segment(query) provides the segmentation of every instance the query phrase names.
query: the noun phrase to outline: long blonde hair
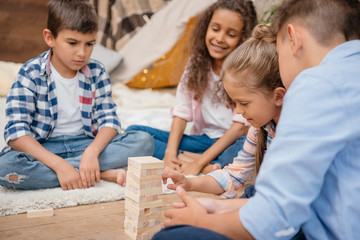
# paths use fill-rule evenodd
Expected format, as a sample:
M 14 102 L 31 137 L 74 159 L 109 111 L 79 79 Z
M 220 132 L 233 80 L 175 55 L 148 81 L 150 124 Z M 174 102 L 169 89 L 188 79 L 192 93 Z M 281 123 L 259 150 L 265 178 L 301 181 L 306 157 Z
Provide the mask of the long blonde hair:
M 270 94 L 275 89 L 278 87 L 284 87 L 281 81 L 280 77 L 277 53 L 276 52 L 276 37 L 270 24 L 259 24 L 254 29 L 251 37 L 232 52 L 225 60 L 222 67 L 222 72 L 234 75 L 240 73 L 248 77 L 237 78 L 235 84 L 238 86 L 244 87 L 253 92 L 260 92 L 266 95 Z M 256 153 L 256 173 L 259 169 L 265 152 L 266 145 L 267 133 L 262 126 L 258 130 Z

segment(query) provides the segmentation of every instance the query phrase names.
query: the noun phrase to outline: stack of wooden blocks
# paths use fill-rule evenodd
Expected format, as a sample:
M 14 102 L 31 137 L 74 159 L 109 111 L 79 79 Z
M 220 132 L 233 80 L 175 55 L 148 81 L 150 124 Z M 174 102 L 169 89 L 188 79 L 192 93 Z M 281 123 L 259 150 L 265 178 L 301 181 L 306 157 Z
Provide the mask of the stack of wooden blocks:
M 151 239 L 153 235 L 161 229 L 161 220 L 162 200 L 157 197 L 162 193 L 162 176 L 164 165 L 163 161 L 160 160 L 153 157 L 133 157 L 128 159 L 128 168 L 126 181 L 125 202 L 125 219 L 124 223 L 125 233 L 133 239 L 136 240 L 144 240 Z

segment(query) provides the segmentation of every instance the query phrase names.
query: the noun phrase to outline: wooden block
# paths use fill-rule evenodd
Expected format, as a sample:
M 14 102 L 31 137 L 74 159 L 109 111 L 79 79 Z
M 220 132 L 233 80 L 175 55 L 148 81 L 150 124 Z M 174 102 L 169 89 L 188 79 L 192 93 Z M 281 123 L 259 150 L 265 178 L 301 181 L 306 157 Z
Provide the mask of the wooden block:
M 141 228 L 138 228 L 132 225 L 132 222 L 127 221 L 127 219 L 125 219 L 124 222 L 124 227 L 125 231 L 129 231 L 127 232 L 134 236 L 146 233 L 155 233 L 161 230 L 161 227 L 160 222 L 158 225 Z
M 128 166 L 132 166 L 139 169 L 149 169 L 164 168 L 164 162 L 158 159 L 151 156 L 144 156 L 142 157 L 132 157 L 128 158 Z
M 138 169 L 132 166 L 128 166 L 127 172 L 131 174 L 134 179 L 155 179 L 162 179 L 163 168 L 155 169 Z
M 153 219 L 161 219 L 161 212 L 160 212 L 153 214 L 143 215 L 139 215 L 139 213 L 130 211 L 126 209 L 125 212 L 125 218 L 130 221 L 133 222 L 140 222 L 149 221 Z
M 157 234 L 157 231 L 145 233 L 139 234 L 135 234 L 129 230 L 125 228 L 125 232 L 131 239 L 136 240 L 151 240 L 153 236 L 154 236 L 156 232 Z
M 138 219 L 133 220 L 127 217 L 124 219 L 128 222 L 132 224 L 131 225 L 138 229 L 146 228 L 151 227 L 153 227 L 161 224 L 161 214 L 157 215 L 159 216 L 153 216 L 154 218 L 147 219 L 141 220 L 136 220 Z
M 159 199 L 155 201 L 149 202 L 147 202 L 139 203 L 127 197 L 125 199 L 125 207 L 127 210 L 128 206 L 130 206 L 134 208 L 139 210 L 147 208 L 151 208 L 158 207 L 162 206 L 162 199 Z
M 154 202 L 155 201 L 159 199 L 157 194 L 153 195 L 142 196 L 140 195 L 134 194 L 129 191 L 126 191 L 125 193 L 125 197 L 129 198 L 137 202 L 138 203 Z
M 162 187 L 162 180 L 155 180 L 147 182 L 138 182 L 134 180 L 130 177 L 128 177 L 126 181 L 126 185 L 130 184 L 129 185 L 136 188 L 140 190 L 147 189 L 151 189 L 155 188 Z
M 151 208 L 147 208 L 139 209 L 136 205 L 135 207 L 130 204 L 131 205 L 127 204 L 126 207 L 125 211 L 127 211 L 131 213 L 132 214 L 138 215 L 140 217 L 145 217 L 147 216 L 156 214 L 161 213 L 162 209 L 162 206 L 155 207 Z
M 27 218 L 43 217 L 52 216 L 54 215 L 54 210 L 51 208 L 46 209 L 32 210 L 28 210 L 27 213 Z
M 129 171 L 128 170 L 126 180 L 129 181 L 131 180 L 137 182 L 135 183 L 140 183 L 156 181 L 162 181 L 162 175 L 158 175 L 144 176 L 138 176 Z
M 158 187 L 145 189 L 139 189 L 135 187 L 130 185 L 129 183 L 128 185 L 127 183 L 125 192 L 129 192 L 135 195 L 140 196 L 158 195 L 162 194 L 163 190 L 163 188 L 162 187 Z

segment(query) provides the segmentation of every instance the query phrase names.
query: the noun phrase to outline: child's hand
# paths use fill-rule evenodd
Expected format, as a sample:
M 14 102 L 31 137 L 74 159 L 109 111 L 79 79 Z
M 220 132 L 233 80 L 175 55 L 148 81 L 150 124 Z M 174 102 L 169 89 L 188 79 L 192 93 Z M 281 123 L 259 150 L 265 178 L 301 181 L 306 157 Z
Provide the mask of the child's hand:
M 90 147 L 88 147 L 84 152 L 80 161 L 79 170 L 79 171 L 84 188 L 86 188 L 91 187 L 95 185 L 95 181 L 98 182 L 100 181 L 100 170 L 98 158 L 98 152 L 94 149 Z
M 165 167 L 162 178 L 165 185 L 166 183 L 168 178 L 171 178 L 174 184 L 168 184 L 167 188 L 173 190 L 175 190 L 177 186 L 180 186 L 185 189 L 188 190 L 190 189 L 190 184 L 187 178 L 181 173 L 169 167 Z
M 181 161 L 178 159 L 177 159 L 176 155 L 172 156 L 168 155 L 170 154 L 165 154 L 164 158 L 163 159 L 165 167 L 169 167 L 173 169 L 178 171 L 182 171 L 181 168 Z
M 57 177 L 61 186 L 63 190 L 78 189 L 83 188 L 83 186 L 80 175 L 79 174 L 76 170 L 71 164 L 64 160 L 61 164 L 57 169 L 56 171 Z
M 198 201 L 186 193 L 186 192 L 182 187 L 178 186 L 176 189 L 177 195 L 180 197 L 184 204 L 184 207 L 176 209 L 172 209 L 166 210 L 164 214 L 168 219 L 164 221 L 164 227 L 175 225 L 184 224 L 188 225 L 197 226 L 200 221 L 206 217 L 207 211 Z
M 196 198 L 196 199 L 207 211 L 207 213 L 216 213 L 216 201 L 215 199 L 207 198 Z M 182 208 L 186 207 L 186 204 L 183 202 L 173 202 L 172 205 L 175 208 Z

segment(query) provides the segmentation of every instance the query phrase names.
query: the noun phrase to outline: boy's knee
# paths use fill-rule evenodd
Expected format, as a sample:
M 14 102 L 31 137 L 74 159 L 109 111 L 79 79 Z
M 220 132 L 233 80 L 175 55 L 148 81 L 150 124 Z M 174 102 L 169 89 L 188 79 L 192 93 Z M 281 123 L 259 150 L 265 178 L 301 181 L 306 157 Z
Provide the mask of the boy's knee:
M 25 181 L 23 180 L 27 177 L 24 175 L 20 175 L 14 172 L 15 173 L 11 173 L 4 176 L 0 176 L 0 180 L 8 182 L 12 184 L 20 184 L 20 183 Z
M 154 150 L 154 146 L 153 139 L 151 135 L 145 132 L 138 131 L 137 133 L 136 131 L 136 138 L 139 145 L 137 146 L 140 148 L 144 155 L 152 155 Z

